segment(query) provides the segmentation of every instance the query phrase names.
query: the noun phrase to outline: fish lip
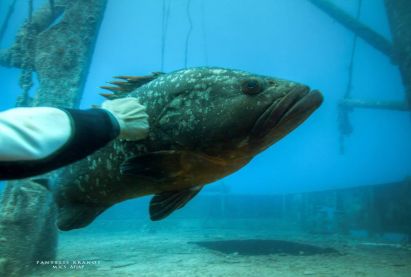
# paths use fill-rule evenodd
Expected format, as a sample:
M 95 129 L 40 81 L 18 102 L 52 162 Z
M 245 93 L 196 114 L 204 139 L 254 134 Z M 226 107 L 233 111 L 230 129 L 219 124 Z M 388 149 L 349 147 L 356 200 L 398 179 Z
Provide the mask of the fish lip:
M 255 139 L 262 139 L 271 133 L 278 132 L 278 129 L 284 127 L 289 130 L 283 135 L 285 135 L 300 124 L 315 110 L 321 105 L 323 99 L 321 93 L 316 90 L 310 91 L 309 87 L 300 85 L 293 88 L 280 100 L 274 101 L 260 116 L 256 121 L 251 131 L 251 137 Z
M 308 90 L 306 94 L 291 106 L 278 123 L 277 126 L 289 124 L 289 122 L 295 125 L 294 129 L 295 128 L 311 115 L 323 102 L 323 97 L 320 91 L 316 90 L 310 91 Z

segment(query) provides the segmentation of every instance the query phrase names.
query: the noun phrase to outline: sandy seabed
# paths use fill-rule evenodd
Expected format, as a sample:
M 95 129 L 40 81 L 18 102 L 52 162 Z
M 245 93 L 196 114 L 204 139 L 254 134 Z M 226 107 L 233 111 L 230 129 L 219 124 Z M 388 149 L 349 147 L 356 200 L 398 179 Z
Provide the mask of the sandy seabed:
M 388 243 L 374 242 L 364 239 L 351 239 L 344 237 L 328 235 L 310 235 L 293 232 L 276 233 L 265 231 L 251 231 L 235 229 L 209 229 L 183 228 L 176 230 L 164 230 L 154 231 L 143 227 L 138 230 L 134 228 L 130 230 L 98 232 L 92 230 L 63 233 L 60 237 L 58 256 L 57 260 L 64 264 L 59 266 L 45 265 L 43 261 L 39 261 L 34 266 L 37 270 L 32 276 L 45 277 L 61 277 L 154 276 L 225 276 L 264 276 L 279 276 L 283 277 L 292 276 L 334 276 L 411 277 L 411 249 L 409 245 Z M 196 241 L 223 241 L 232 240 L 260 239 L 281 240 L 323 247 L 329 247 L 337 250 L 339 254 L 332 253 L 309 255 L 305 253 L 294 254 L 280 253 L 260 255 L 244 255 L 238 252 L 226 253 L 208 249 L 192 243 Z

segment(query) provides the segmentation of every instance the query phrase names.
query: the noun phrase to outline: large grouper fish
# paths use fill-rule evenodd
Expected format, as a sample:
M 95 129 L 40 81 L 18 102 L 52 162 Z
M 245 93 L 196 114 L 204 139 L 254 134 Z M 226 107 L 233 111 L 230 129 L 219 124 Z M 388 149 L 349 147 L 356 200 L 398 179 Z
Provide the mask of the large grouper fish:
M 63 169 L 53 189 L 58 209 L 57 224 L 60 230 L 69 230 L 86 226 L 105 210 L 119 202 L 129 199 L 154 194 L 149 207 L 150 219 L 155 220 L 163 219 L 177 209 L 181 208 L 200 191 L 203 186 L 226 176 L 242 168 L 258 154 L 289 133 L 299 125 L 321 105 L 323 99 L 319 91 L 311 91 L 307 86 L 286 80 L 251 74 L 242 71 L 220 68 L 201 67 L 176 71 L 168 74 L 156 73 L 149 76 L 137 77 L 119 76 L 121 81 L 112 82 L 116 87 L 106 87 L 115 93 L 104 95 L 110 99 L 125 97 L 137 97 L 146 108 L 149 118 L 150 129 L 147 139 L 135 142 L 116 140 L 86 158 Z

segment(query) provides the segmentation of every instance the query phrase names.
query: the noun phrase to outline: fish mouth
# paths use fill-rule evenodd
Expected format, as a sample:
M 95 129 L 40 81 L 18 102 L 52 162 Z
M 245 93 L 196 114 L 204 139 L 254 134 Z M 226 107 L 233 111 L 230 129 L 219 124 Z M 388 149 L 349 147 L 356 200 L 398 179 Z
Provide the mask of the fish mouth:
M 310 91 L 309 87 L 305 86 L 296 86 L 289 91 L 286 95 L 279 100 L 274 101 L 261 115 L 256 121 L 251 131 L 251 137 L 254 141 L 259 142 L 262 140 L 269 140 L 273 143 L 287 134 L 297 127 L 315 111 L 321 104 L 323 100 L 322 94 L 317 90 Z

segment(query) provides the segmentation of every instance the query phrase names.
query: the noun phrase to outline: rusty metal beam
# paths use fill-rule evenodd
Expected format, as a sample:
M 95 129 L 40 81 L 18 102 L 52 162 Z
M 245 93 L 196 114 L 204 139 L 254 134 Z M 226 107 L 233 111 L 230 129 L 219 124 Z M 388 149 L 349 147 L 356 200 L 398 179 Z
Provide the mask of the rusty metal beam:
M 343 99 L 339 104 L 344 107 L 349 108 L 358 108 L 379 109 L 387 110 L 402 111 L 411 111 L 410 107 L 407 102 L 401 101 L 386 101 L 372 100 L 350 99 Z
M 359 37 L 373 47 L 378 50 L 386 56 L 391 57 L 392 53 L 392 46 L 391 42 L 375 31 L 368 26 L 362 23 L 344 11 L 328 0 L 309 0 L 311 3 L 331 17 L 346 28 L 355 33 Z

